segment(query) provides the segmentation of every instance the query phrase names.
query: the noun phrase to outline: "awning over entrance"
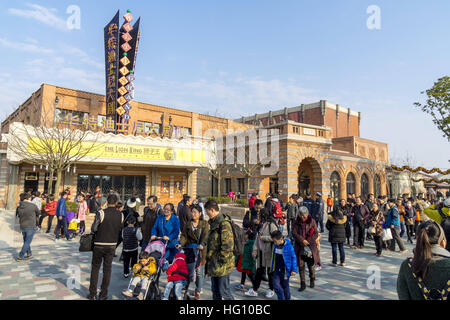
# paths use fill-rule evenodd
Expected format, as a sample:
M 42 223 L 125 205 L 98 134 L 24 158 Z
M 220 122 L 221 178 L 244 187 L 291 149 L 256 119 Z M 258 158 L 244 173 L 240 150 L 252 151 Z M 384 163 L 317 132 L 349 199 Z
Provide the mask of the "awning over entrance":
M 197 139 L 167 139 L 117 134 L 97 132 L 89 132 L 81 143 L 82 147 L 94 144 L 95 148 L 78 162 L 83 163 L 102 163 L 138 165 L 166 167 L 184 167 L 191 168 L 202 167 L 211 159 L 212 141 Z M 14 136 L 21 135 L 22 140 L 30 146 L 31 143 L 38 144 L 43 140 L 42 135 L 29 135 L 35 128 L 19 123 L 13 123 L 10 128 L 10 132 L 14 132 Z M 23 155 L 14 152 L 8 148 L 7 154 L 7 158 L 9 162 L 17 164 L 27 160 Z M 34 149 L 28 148 L 29 153 L 39 153 Z M 11 143 L 6 134 L 3 139 Z M 49 143 L 58 143 L 55 141 L 46 141 Z

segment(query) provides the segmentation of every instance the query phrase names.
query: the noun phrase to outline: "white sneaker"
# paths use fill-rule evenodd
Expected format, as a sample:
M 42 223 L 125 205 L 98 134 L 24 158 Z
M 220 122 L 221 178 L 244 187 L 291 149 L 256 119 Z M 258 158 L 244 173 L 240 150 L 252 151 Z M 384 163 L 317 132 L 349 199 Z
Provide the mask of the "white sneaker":
M 247 296 L 256 297 L 258 296 L 258 293 L 251 288 L 249 290 L 245 292 L 246 297 Z
M 266 293 L 266 296 L 264 297 L 268 298 L 272 298 L 274 295 L 275 294 L 274 291 L 270 290 L 269 289 Z
M 57 242 L 61 239 L 55 238 L 55 240 L 53 241 Z
M 315 266 L 315 271 L 319 271 L 323 268 L 321 266 Z

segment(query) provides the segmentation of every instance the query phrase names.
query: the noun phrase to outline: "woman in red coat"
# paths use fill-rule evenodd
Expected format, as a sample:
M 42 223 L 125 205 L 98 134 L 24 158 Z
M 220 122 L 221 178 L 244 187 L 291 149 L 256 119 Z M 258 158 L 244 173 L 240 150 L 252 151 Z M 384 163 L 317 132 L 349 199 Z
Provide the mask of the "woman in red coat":
M 248 202 L 249 206 L 249 210 L 250 209 L 254 206 L 255 201 L 257 200 L 256 193 L 252 193 L 252 194 Z
M 292 232 L 295 242 L 294 250 L 297 257 L 299 273 L 300 275 L 301 285 L 298 291 L 302 291 L 306 289 L 305 276 L 305 263 L 306 263 L 309 271 L 310 281 L 310 287 L 314 288 L 315 274 L 314 265 L 320 262 L 319 251 L 317 245 L 318 232 L 316 224 L 306 207 L 302 206 L 299 210 L 299 214 L 293 224 L 292 228 Z

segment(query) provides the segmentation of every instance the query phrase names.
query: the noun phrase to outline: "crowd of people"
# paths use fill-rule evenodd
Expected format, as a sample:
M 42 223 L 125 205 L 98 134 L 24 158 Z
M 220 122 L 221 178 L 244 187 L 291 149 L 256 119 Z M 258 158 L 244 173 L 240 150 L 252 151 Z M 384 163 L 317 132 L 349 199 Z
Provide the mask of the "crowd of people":
M 151 275 L 155 263 L 145 250 L 152 241 L 162 239 L 166 246 L 163 269 L 169 279 L 162 298 L 167 300 L 172 289 L 177 299 L 183 299 L 183 289 L 187 293 L 190 282 L 194 284 L 193 298 L 199 300 L 201 296 L 204 277 L 210 276 L 213 300 L 233 300 L 229 276 L 235 269 L 242 273 L 241 280 L 234 288 L 243 291 L 246 296 L 257 297 L 262 281 L 267 281 L 269 288 L 265 293 L 266 298 L 290 299 L 290 278 L 298 273 L 300 280 L 298 291 L 306 290 L 306 269 L 309 277 L 309 288 L 315 288 L 316 275 L 322 268 L 320 253 L 321 234 L 328 230 L 328 240 L 331 244 L 332 256 L 331 267 L 346 266 L 346 246 L 356 250 L 364 249 L 366 241 L 373 241 L 376 249 L 375 256 L 379 257 L 386 251 L 395 252 L 397 243 L 400 253 L 405 253 L 404 236 L 411 243 L 417 242 L 413 258 L 405 261 L 401 266 L 398 284 L 399 299 L 424 297 L 419 289 L 423 287 L 445 289 L 442 281 L 450 279 L 449 251 L 448 242 L 450 227 L 450 196 L 445 200 L 431 204 L 421 195 L 417 198 L 401 197 L 389 200 L 386 196 L 375 197 L 370 194 L 365 200 L 352 194 L 336 203 L 327 199 L 326 204 L 319 192 L 315 193 L 315 200 L 308 194 L 303 198 L 296 194 L 290 194 L 288 203 L 283 203 L 281 193 L 267 194 L 264 202 L 255 192 L 248 200 L 249 208 L 243 219 L 242 228 L 237 227 L 230 217 L 221 212 L 216 200 L 209 200 L 205 203 L 186 194 L 176 208 L 172 203 L 160 205 L 156 196 L 148 196 L 142 217 L 137 207 L 141 200 L 134 196 L 122 203 L 118 194 L 112 189 L 105 198 L 105 204 L 100 203 L 98 193 L 90 195 L 79 194 L 76 198 L 78 205 L 77 219 L 80 232 L 85 233 L 85 216 L 90 212 L 97 214 L 91 228 L 95 237 L 88 299 L 107 299 L 113 259 L 121 242 L 122 252 L 119 259 L 123 262 L 123 275 L 125 279 L 132 275 L 132 282 L 122 295 L 131 296 L 136 285 L 141 284 L 140 300 L 146 296 L 146 283 Z M 68 229 L 66 200 L 71 190 L 65 190 L 57 201 L 50 195 L 23 193 L 17 211 L 25 243 L 16 261 L 29 260 L 32 255 L 30 246 L 36 227 L 41 228 L 43 217 L 48 217 L 47 234 L 50 230 L 53 216 L 57 217 L 55 236 L 56 242 L 62 234 L 68 241 L 72 239 Z M 103 277 L 100 294 L 96 296 L 99 271 L 103 263 Z M 245 291 L 245 283 L 248 278 L 252 287 Z M 420 286 L 415 287 L 413 279 L 418 279 Z M 47 202 L 42 210 L 42 199 Z

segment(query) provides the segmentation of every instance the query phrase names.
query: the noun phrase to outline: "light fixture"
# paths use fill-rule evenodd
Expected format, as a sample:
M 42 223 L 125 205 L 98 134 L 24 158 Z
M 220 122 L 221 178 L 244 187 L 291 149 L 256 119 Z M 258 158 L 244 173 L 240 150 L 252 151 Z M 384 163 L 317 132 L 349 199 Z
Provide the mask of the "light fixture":
M 34 164 L 33 166 L 33 172 L 37 171 L 36 170 L 36 166 Z
M 67 168 L 67 171 L 69 174 L 70 170 L 70 164 Z
M 46 171 L 48 171 L 48 163 L 45 168 Z
M 76 165 L 74 165 L 73 172 L 75 175 L 76 171 Z
M 41 163 L 40 168 L 40 170 L 42 170 L 42 166 L 43 167 Z

